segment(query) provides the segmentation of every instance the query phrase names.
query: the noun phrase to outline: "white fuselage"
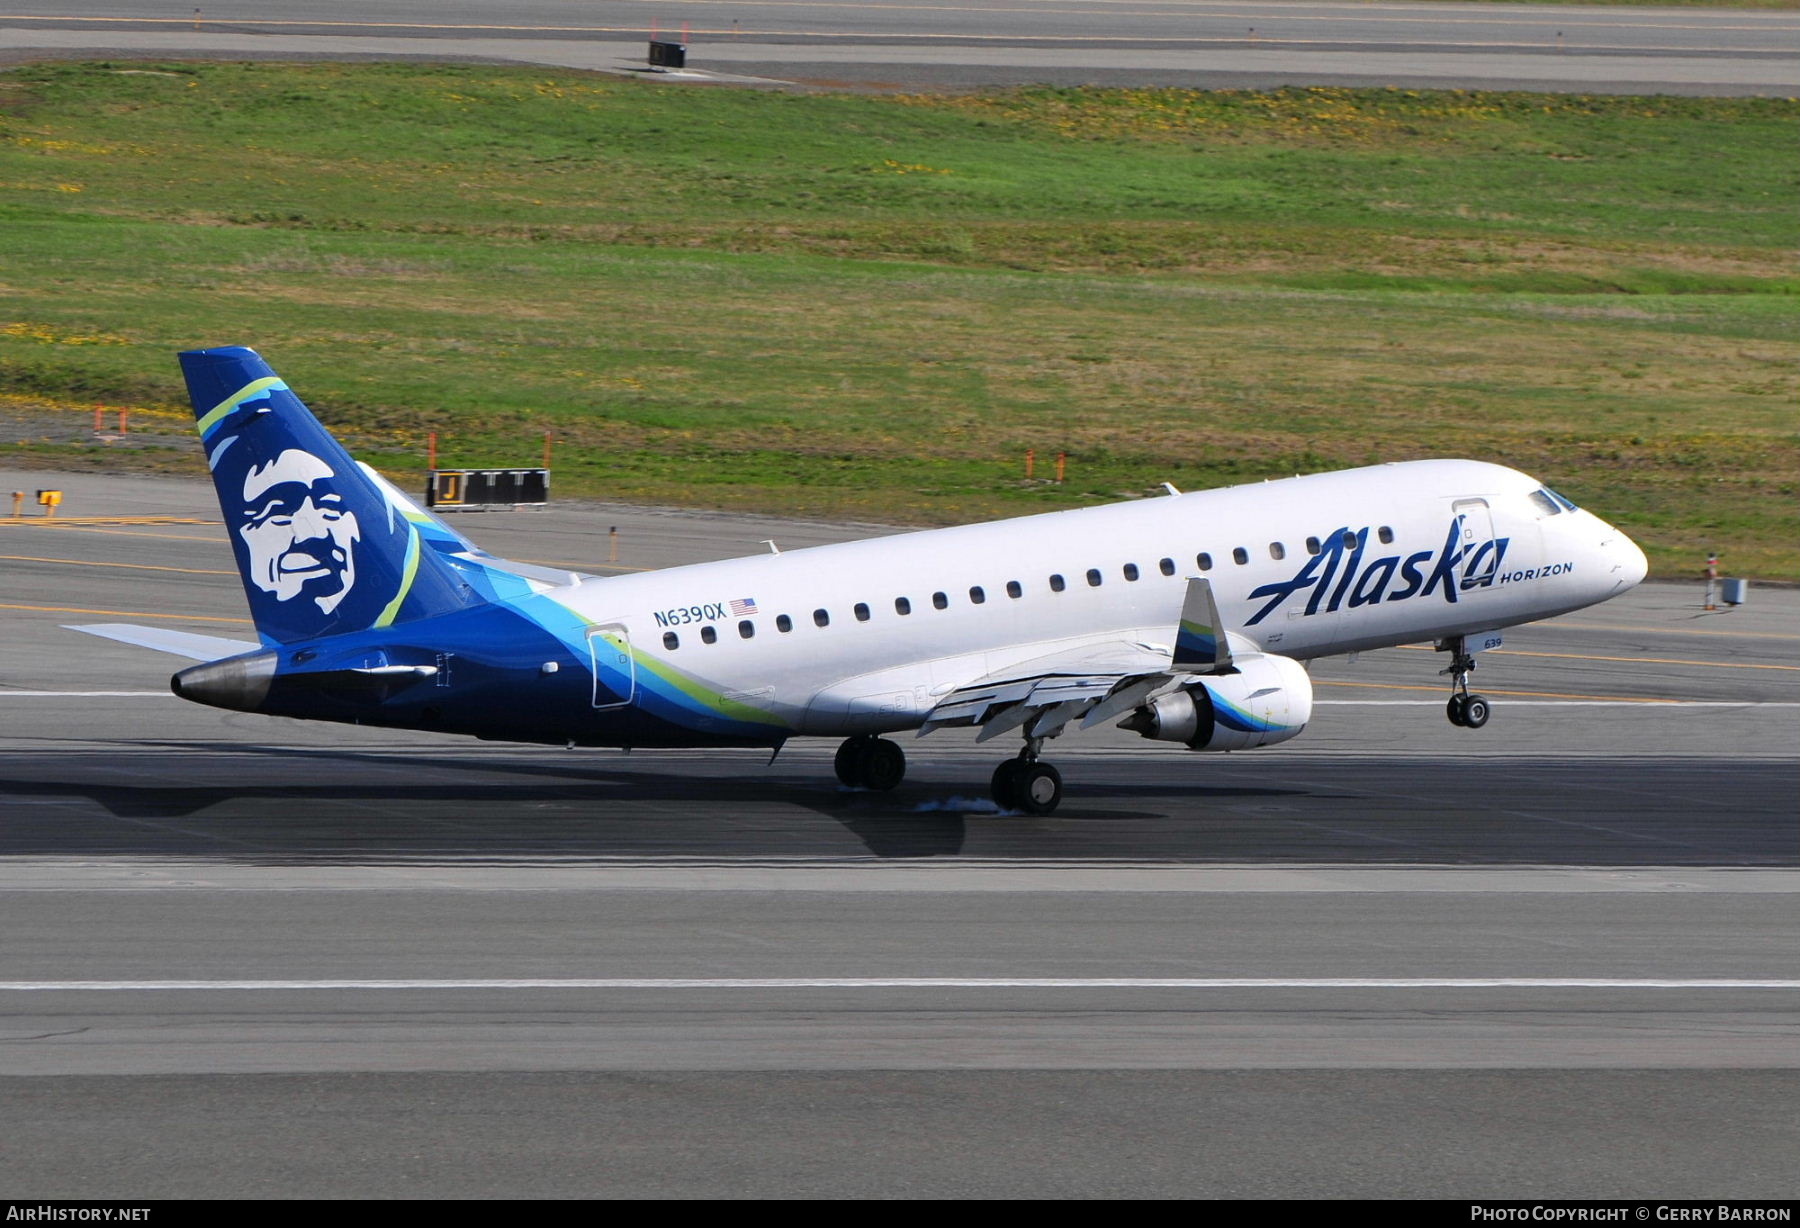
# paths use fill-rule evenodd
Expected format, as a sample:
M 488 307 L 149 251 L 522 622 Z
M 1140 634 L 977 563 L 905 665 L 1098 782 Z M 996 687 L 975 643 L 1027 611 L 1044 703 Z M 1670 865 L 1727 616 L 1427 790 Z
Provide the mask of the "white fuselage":
M 1629 538 L 1596 517 L 1543 494 L 1539 481 L 1498 464 L 1446 460 L 1401 463 L 717 562 L 584 582 L 553 597 L 592 624 L 623 627 L 634 648 L 723 696 L 780 716 L 796 734 L 839 735 L 916 727 L 941 695 L 1019 664 L 1094 644 L 1125 642 L 1165 654 L 1174 640 L 1188 578 L 1206 576 L 1235 643 L 1298 660 L 1497 629 L 1593 605 L 1636 584 L 1646 572 L 1643 555 Z M 754 612 L 733 613 L 733 602 L 754 604 Z

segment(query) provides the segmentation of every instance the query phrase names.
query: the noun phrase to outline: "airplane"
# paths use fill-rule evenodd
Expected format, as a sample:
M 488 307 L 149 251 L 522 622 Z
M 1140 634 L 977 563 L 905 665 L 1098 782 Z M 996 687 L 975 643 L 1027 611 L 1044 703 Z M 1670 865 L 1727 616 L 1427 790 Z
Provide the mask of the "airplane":
M 1063 779 L 1041 753 L 1052 738 L 1112 721 L 1149 739 L 1209 753 L 1283 744 L 1306 728 L 1313 711 L 1310 660 L 1428 640 L 1449 657 L 1448 720 L 1472 731 L 1489 723 L 1491 703 L 1469 688 L 1477 653 L 1499 646 L 1506 628 L 1594 605 L 1634 588 L 1647 574 L 1645 555 L 1625 534 L 1529 476 L 1497 464 L 1452 459 L 1403 462 L 1154 498 L 609 577 L 512 562 L 491 556 L 346 452 L 255 350 L 227 346 L 178 355 L 259 640 L 254 642 L 115 623 L 71 628 L 199 661 L 172 676 L 176 696 L 229 710 L 573 747 L 781 747 L 793 737 L 839 738 L 835 774 L 849 788 L 886 792 L 902 783 L 907 757 L 890 733 L 974 727 L 978 743 L 1010 736 L 1020 748 L 993 771 L 991 795 L 1002 811 L 1048 815 L 1063 801 Z

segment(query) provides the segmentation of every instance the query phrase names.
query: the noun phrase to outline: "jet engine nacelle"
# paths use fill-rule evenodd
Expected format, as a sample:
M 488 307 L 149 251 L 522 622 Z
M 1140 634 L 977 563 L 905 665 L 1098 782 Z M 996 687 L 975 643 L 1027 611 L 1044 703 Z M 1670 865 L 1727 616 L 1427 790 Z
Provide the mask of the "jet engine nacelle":
M 1310 677 L 1298 661 L 1274 654 L 1238 658 L 1239 673 L 1200 679 L 1178 691 L 1160 697 L 1133 712 L 1120 725 L 1147 738 L 1185 743 L 1190 749 L 1212 751 L 1240 750 L 1282 742 L 1299 735 L 1311 717 L 1313 695 Z

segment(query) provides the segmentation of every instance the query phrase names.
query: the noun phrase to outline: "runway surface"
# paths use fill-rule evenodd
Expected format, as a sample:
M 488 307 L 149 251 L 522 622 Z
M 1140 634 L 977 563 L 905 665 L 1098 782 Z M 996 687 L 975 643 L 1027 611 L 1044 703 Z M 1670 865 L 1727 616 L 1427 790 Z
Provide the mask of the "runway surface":
M 649 34 L 689 40 L 688 79 L 872 88 L 963 88 L 1023 83 L 1267 87 L 1285 84 L 1537 89 L 1581 92 L 1791 95 L 1800 85 L 1800 13 L 1762 10 L 1590 7 L 1481 4 L 1382 4 L 1078 0 L 1019 3 L 820 3 L 815 0 L 529 1 L 500 8 L 470 0 L 394 0 L 352 5 L 336 0 L 241 0 L 203 7 L 198 22 L 187 11 L 146 12 L 143 6 L 74 0 L 47 14 L 41 7 L 0 14 L 0 60 L 97 55 L 228 58 L 424 58 L 533 63 L 612 72 L 642 72 Z
M 0 524 L 0 1082 L 10 1125 L 0 1175 L 12 1196 L 357 1195 L 1791 1197 L 1800 1131 L 1800 942 L 1795 942 L 1800 594 L 1757 587 L 1741 610 L 1704 613 L 1697 584 L 1649 584 L 1621 601 L 1511 634 L 1477 676 L 1497 713 L 1477 734 L 1447 725 L 1434 654 L 1402 648 L 1319 664 L 1320 714 L 1303 739 L 1252 754 L 1203 757 L 1112 731 L 1052 747 L 1070 796 L 1049 819 L 996 814 L 983 789 L 997 753 L 956 733 L 908 741 L 908 782 L 886 797 L 839 789 L 824 745 L 759 754 L 569 752 L 279 721 L 200 708 L 166 694 L 175 659 L 60 630 L 66 622 L 137 621 L 225 636 L 251 634 L 209 487 L 187 481 L 0 472 L 6 490 L 64 489 L 63 524 Z M 651 509 L 568 507 L 464 517 L 458 526 L 499 554 L 605 572 L 812 544 L 882 530 Z

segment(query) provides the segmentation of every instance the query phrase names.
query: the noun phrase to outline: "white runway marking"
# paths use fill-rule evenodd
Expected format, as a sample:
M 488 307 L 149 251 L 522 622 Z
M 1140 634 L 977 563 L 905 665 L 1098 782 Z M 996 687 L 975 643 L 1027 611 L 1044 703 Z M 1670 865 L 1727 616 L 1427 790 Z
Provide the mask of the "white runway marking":
M 1678 990 L 1707 989 L 1800 990 L 1800 979 L 1683 978 L 1669 979 L 1548 978 L 1086 978 L 825 977 L 821 978 L 552 978 L 530 979 L 390 979 L 57 981 L 0 981 L 0 992 L 56 991 L 161 992 L 214 991 L 591 989 L 614 990 L 925 989 L 1182 989 L 1205 990 L 1260 989 L 1371 989 L 1400 990 L 1475 989 L 1577 989 Z
M 8 698 L 23 697 L 153 697 L 174 698 L 173 693 L 167 689 L 152 691 L 46 691 L 36 690 L 0 691 L 0 697 Z

